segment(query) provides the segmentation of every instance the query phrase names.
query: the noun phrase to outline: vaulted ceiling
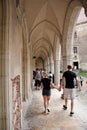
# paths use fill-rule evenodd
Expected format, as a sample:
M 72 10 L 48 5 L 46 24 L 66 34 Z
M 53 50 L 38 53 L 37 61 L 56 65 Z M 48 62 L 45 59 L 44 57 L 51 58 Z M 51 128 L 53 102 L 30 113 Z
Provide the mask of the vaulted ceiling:
M 24 10 L 27 21 L 27 23 L 29 34 L 29 40 L 30 44 L 32 44 L 33 51 L 32 52 L 36 57 L 37 58 L 41 57 L 40 58 L 44 59 L 48 56 L 49 56 L 50 49 L 53 49 L 53 47 L 55 39 L 56 36 L 61 37 L 63 33 L 65 19 L 67 11 L 68 8 L 71 2 L 75 0 L 24 0 Z M 79 0 L 77 0 L 75 1 L 79 2 Z

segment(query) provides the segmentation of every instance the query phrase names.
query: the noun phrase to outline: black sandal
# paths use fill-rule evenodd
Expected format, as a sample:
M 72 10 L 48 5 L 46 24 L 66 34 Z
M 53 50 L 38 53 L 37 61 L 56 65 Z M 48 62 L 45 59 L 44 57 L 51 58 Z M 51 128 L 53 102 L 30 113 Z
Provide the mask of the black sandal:
M 66 110 L 68 108 L 64 105 L 63 104 L 63 109 Z
M 71 117 L 74 113 L 75 112 L 70 112 L 70 115 Z
M 51 110 L 47 109 L 48 112 L 51 112 L 49 111 Z

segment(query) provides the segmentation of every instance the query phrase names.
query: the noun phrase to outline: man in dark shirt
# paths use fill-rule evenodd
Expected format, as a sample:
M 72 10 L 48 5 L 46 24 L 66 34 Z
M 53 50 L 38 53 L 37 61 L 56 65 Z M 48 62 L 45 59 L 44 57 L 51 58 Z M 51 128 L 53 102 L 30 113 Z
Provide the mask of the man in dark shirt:
M 67 108 L 67 100 L 71 100 L 71 105 L 70 116 L 72 116 L 74 114 L 73 109 L 74 103 L 74 99 L 76 96 L 76 89 L 74 83 L 74 79 L 76 79 L 77 84 L 79 88 L 80 91 L 80 87 L 81 88 L 78 80 L 76 74 L 72 71 L 72 67 L 73 66 L 69 65 L 67 67 L 68 70 L 63 73 L 62 81 L 64 84 L 64 93 L 65 105 L 63 105 L 63 109 L 66 110 Z

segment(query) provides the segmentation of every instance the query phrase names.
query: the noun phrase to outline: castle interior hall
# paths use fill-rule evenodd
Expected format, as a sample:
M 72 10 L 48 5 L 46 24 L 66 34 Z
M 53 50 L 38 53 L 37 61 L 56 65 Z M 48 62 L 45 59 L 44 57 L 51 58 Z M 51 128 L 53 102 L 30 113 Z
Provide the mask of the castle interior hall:
M 85 116 L 87 109 L 87 104 L 82 102 L 82 99 L 77 98 L 75 102 L 77 104 L 78 108 L 75 106 L 76 113 L 75 117 L 70 118 L 67 112 L 62 111 L 63 100 L 60 99 L 61 93 L 56 91 L 58 90 L 52 89 L 52 97 L 51 112 L 48 116 L 43 116 L 40 111 L 43 111 L 43 103 L 42 94 L 41 90 L 35 90 L 34 85 L 33 72 L 38 68 L 42 70 L 46 70 L 48 74 L 50 71 L 54 76 L 54 84 L 59 87 L 61 76 L 62 76 L 61 72 L 63 72 L 67 69 L 67 65 L 72 65 L 78 74 L 78 69 L 82 70 L 87 71 L 87 39 L 87 0 L 0 0 L 0 130 L 87 130 L 87 117 Z M 77 23 L 79 15 L 82 9 L 85 18 L 81 18 L 79 23 Z

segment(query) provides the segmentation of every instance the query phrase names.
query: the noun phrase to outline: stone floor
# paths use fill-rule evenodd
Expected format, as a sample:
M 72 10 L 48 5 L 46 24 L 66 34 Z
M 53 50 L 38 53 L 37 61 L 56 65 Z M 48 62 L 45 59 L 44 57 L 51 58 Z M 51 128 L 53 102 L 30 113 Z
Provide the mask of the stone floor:
M 30 105 L 28 107 L 28 103 L 24 103 L 23 106 L 23 119 L 22 130 L 87 130 L 87 94 L 86 87 L 83 87 L 81 93 L 80 91 L 79 93 L 77 89 L 77 96 L 75 100 L 74 112 L 75 114 L 71 117 L 69 116 L 70 110 L 70 100 L 68 103 L 68 108 L 67 110 L 63 110 L 62 107 L 64 103 L 64 100 L 60 98 L 61 96 L 61 92 L 57 91 L 56 89 L 52 89 L 52 93 L 51 97 L 50 108 L 51 112 L 48 114 L 44 114 L 42 113 L 44 109 L 43 107 L 43 103 L 42 92 L 41 90 L 34 90 L 33 93 L 32 101 Z

